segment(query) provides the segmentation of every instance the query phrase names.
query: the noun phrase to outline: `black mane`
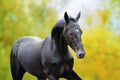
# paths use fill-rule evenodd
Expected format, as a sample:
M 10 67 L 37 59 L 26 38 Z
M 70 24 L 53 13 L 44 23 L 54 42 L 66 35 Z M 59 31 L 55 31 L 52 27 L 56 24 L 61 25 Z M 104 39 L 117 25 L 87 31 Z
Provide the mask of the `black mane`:
M 58 38 L 62 32 L 65 24 L 65 20 L 62 19 L 58 21 L 57 22 L 54 26 L 51 33 L 52 37 L 52 38 L 56 38 L 57 37 Z
M 64 27 L 66 24 L 64 19 L 60 19 L 62 20 L 58 20 L 56 24 L 54 26 L 51 33 L 52 34 L 52 38 L 57 37 L 58 38 L 62 32 Z M 69 16 L 69 21 L 71 21 L 76 22 L 76 21 L 73 17 Z

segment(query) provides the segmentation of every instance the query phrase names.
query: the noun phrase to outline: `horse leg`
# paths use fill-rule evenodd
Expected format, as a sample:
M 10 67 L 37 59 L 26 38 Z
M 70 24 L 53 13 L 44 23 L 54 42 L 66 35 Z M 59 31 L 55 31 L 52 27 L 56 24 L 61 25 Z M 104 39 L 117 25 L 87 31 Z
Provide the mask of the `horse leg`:
M 19 63 L 15 56 L 16 55 L 11 54 L 11 61 L 10 59 L 11 63 L 11 71 L 13 79 L 14 80 L 22 80 L 23 75 L 25 72 L 25 71 L 21 65 Z
M 63 77 L 67 79 L 68 80 L 82 80 L 73 70 L 72 71 L 63 75 Z
M 48 78 L 50 80 L 58 80 L 58 78 L 52 75 L 49 75 Z
M 23 76 L 25 72 L 25 70 L 20 66 L 22 65 L 17 65 L 16 68 L 16 73 L 15 71 L 16 75 L 13 79 L 13 80 L 22 80 Z M 14 79 L 14 78 L 15 78 L 16 79 Z
M 57 80 L 59 79 L 53 78 L 49 78 L 49 80 Z
M 38 77 L 38 80 L 46 80 L 46 77 Z

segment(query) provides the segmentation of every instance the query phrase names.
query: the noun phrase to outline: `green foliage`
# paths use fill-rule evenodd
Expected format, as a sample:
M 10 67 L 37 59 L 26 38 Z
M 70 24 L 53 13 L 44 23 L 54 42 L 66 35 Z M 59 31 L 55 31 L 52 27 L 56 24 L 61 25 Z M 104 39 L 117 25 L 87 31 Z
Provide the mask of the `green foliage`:
M 10 53 L 11 47 L 14 41 L 18 38 L 24 36 L 30 35 L 34 35 L 42 37 L 42 38 L 48 35 L 49 34 L 51 29 L 56 21 L 57 17 L 57 15 L 56 10 L 52 7 L 49 6 L 50 0 L 42 0 L 44 1 L 38 0 L 34 1 L 34 0 L 0 0 L 0 80 L 12 80 L 11 74 L 10 71 Z M 33 80 L 36 78 L 32 77 L 27 77 L 30 76 L 26 74 L 24 80 L 33 79 Z
M 57 17 L 56 12 L 52 7 L 50 7 L 47 5 L 49 1 L 45 0 L 40 2 L 42 3 L 37 5 L 36 6 L 37 2 L 37 0 L 35 4 L 35 1 L 31 0 L 24 1 L 20 0 L 14 1 L 16 0 L 9 0 L 10 2 L 8 5 L 8 1 L 2 0 L 1 6 L 0 9 L 1 11 L 0 16 L 0 41 L 4 41 L 4 45 L 10 44 L 11 45 L 15 39 L 21 36 L 26 35 L 35 35 L 43 37 L 47 36 L 48 33 L 50 33 L 50 30 L 55 22 Z M 52 16 L 53 14 L 54 16 L 54 17 Z

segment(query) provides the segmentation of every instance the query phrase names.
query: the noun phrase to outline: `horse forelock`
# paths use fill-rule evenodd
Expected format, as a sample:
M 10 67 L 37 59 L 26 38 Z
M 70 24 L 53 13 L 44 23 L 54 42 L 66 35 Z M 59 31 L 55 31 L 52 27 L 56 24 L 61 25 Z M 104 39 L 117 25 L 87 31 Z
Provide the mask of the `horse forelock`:
M 61 19 L 57 21 L 53 28 L 51 33 L 53 38 L 53 36 L 59 36 L 61 34 L 64 27 L 64 26 L 68 25 L 67 24 L 64 19 Z M 77 22 L 76 21 L 76 19 L 70 16 L 69 17 L 69 21 Z
M 69 17 L 69 21 L 77 22 L 76 21 L 76 19 L 70 16 Z

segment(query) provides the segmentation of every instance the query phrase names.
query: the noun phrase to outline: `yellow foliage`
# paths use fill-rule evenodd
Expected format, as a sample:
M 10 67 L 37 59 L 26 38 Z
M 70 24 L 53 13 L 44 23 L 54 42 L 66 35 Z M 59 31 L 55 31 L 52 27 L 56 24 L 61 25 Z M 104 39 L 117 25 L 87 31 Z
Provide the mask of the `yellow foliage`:
M 83 43 L 84 47 L 86 51 L 86 55 L 84 59 L 82 60 L 77 59 L 74 52 L 72 52 L 74 56 L 75 60 L 75 63 L 74 68 L 77 73 L 85 80 L 119 80 L 120 68 L 120 63 L 119 65 L 120 59 L 120 50 L 118 46 L 120 45 L 119 39 L 120 40 L 119 36 L 115 36 L 115 34 L 112 30 L 102 27 L 95 27 L 88 30 L 84 31 L 83 32 L 83 37 L 82 35 Z

